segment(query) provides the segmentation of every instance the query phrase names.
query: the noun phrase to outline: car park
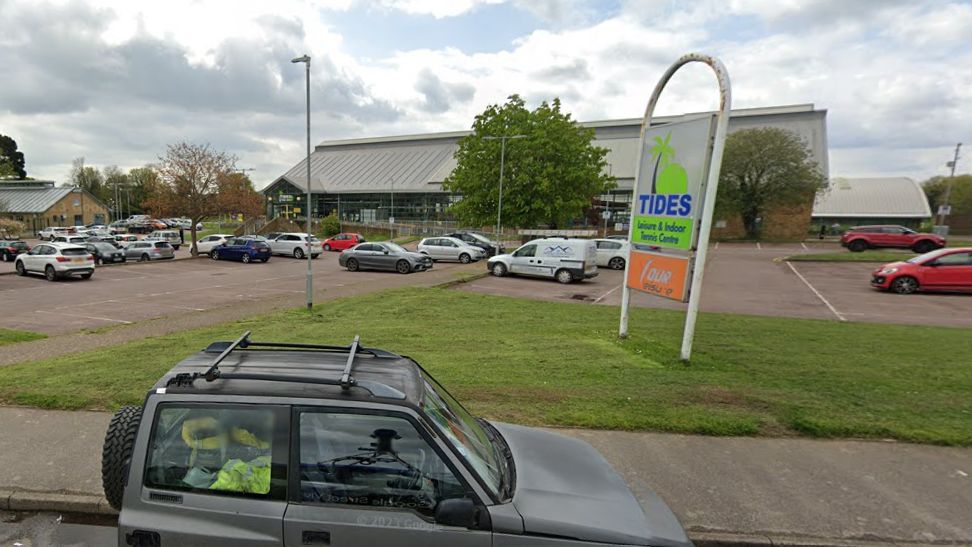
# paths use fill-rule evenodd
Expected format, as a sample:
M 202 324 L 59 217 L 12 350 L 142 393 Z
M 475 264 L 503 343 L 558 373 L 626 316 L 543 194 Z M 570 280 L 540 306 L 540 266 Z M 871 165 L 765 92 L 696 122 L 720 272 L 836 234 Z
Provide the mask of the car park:
M 126 260 L 148 261 L 150 260 L 171 259 L 175 259 L 175 253 L 173 248 L 167 241 L 156 241 L 140 240 L 131 243 L 124 248 Z
M 396 271 L 403 274 L 427 270 L 433 267 L 432 259 L 428 256 L 417 252 L 412 252 L 392 242 L 369 243 L 365 242 L 344 251 L 339 255 L 339 265 L 346 268 L 350 271 L 357 271 L 365 269 Z
M 107 428 L 102 451 L 102 483 L 107 503 L 118 510 L 117 545 L 205 545 L 214 547 L 248 545 L 339 545 L 345 547 L 381 545 L 434 545 L 471 547 L 653 545 L 688 547 L 692 545 L 674 514 L 657 495 L 642 486 L 650 505 L 644 508 L 612 466 L 590 444 L 549 431 L 485 420 L 470 413 L 417 362 L 388 351 L 363 346 L 357 337 L 347 346 L 258 342 L 247 332 L 233 342 L 216 342 L 174 366 L 149 390 L 142 405 L 118 409 Z
M 172 230 L 158 230 L 149 234 L 145 239 L 148 240 L 160 240 L 167 241 L 177 252 L 184 241 L 183 240 L 178 231 Z
M 417 251 L 430 257 L 434 261 L 457 261 L 464 264 L 473 261 L 477 261 L 486 256 L 486 250 L 480 247 L 468 244 L 462 240 L 453 237 L 440 236 L 422 239 L 417 246 Z
M 43 274 L 50 281 L 54 281 L 60 278 L 78 276 L 84 279 L 90 279 L 94 271 L 94 258 L 83 246 L 71 244 L 55 243 L 39 243 L 28 252 L 17 256 L 15 263 L 15 269 L 19 275 L 24 276 L 33 273 Z
M 298 259 L 304 258 L 309 253 L 312 258 L 317 258 L 323 251 L 322 245 L 320 240 L 314 236 L 301 233 L 283 233 L 268 242 L 271 252 L 278 255 L 291 256 Z
M 446 234 L 446 237 L 452 237 L 461 240 L 467 244 L 481 248 L 485 251 L 486 256 L 491 257 L 505 252 L 505 248 L 500 244 L 491 240 L 484 235 L 477 232 L 469 231 L 458 231 L 452 233 Z
M 197 252 L 200 254 L 209 254 L 213 248 L 224 243 L 229 239 L 235 237 L 231 234 L 211 234 L 213 235 L 206 236 L 197 241 Z
M 12 262 L 20 254 L 29 252 L 31 248 L 27 243 L 19 240 L 0 240 L 0 257 L 5 262 Z
M 910 249 L 917 253 L 925 253 L 946 246 L 946 239 L 938 234 L 917 232 L 907 227 L 894 225 L 855 226 L 841 235 L 840 244 L 853 252 L 860 252 L 868 249 L 879 248 L 903 248 Z
M 629 243 L 623 240 L 603 239 L 594 239 L 597 251 L 597 266 L 601 267 L 605 267 L 616 270 L 624 270 L 629 254 Z
M 908 260 L 886 264 L 875 270 L 871 278 L 871 285 L 876 288 L 887 290 L 900 294 L 909 294 L 922 291 L 972 292 L 972 247 L 940 249 L 914 257 Z
M 237 260 L 247 263 L 254 261 L 266 262 L 272 257 L 271 249 L 266 241 L 251 238 L 235 237 L 213 248 L 210 252 L 210 257 L 214 260 Z
M 107 263 L 122 263 L 126 261 L 125 251 L 117 248 L 109 243 L 105 242 L 88 242 L 83 246 L 94 256 L 96 265 Z
M 340 233 L 324 240 L 323 245 L 323 251 L 342 251 L 353 247 L 361 243 L 367 242 L 366 240 L 361 234 L 355 233 Z
M 496 255 L 488 260 L 487 268 L 494 276 L 501 277 L 509 274 L 551 278 L 565 284 L 597 276 L 597 250 L 593 240 L 562 238 L 543 238 L 530 241 L 509 254 Z

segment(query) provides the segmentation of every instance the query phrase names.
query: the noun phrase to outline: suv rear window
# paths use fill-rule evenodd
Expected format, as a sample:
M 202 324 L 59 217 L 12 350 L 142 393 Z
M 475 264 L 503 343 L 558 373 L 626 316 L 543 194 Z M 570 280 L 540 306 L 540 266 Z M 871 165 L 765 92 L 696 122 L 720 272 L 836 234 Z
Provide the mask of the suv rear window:
M 61 250 L 61 254 L 64 256 L 79 256 L 89 254 L 87 250 L 82 248 L 69 248 Z

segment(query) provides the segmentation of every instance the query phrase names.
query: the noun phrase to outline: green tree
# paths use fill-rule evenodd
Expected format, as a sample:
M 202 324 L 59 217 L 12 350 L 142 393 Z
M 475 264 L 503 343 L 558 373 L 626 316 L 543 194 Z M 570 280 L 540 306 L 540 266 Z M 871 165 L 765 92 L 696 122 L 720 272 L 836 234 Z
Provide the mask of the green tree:
M 18 150 L 18 145 L 14 139 L 4 135 L 0 135 L 0 178 L 13 178 L 21 180 L 26 179 L 25 160 L 23 153 Z
M 160 184 L 158 172 L 153 166 L 147 166 L 130 169 L 128 173 L 124 200 L 127 208 L 131 214 L 139 214 L 144 213 L 143 203 L 152 195 L 156 193 L 158 185 Z
M 107 201 L 104 175 L 96 167 L 86 166 L 84 157 L 79 157 L 72 162 L 72 166 L 69 178 L 69 184 L 82 188 L 100 200 Z
M 727 139 L 721 169 L 716 208 L 721 213 L 738 213 L 741 217 L 748 237 L 759 237 L 759 219 L 774 207 L 791 206 L 812 202 L 815 196 L 826 188 L 826 180 L 813 160 L 809 149 L 797 134 L 780 128 L 767 127 L 741 130 L 731 134 Z
M 580 126 L 566 113 L 562 112 L 559 99 L 543 103 L 531 112 L 518 95 L 512 95 L 504 105 L 491 105 L 473 121 L 473 133 L 461 139 L 456 153 L 457 167 L 443 182 L 444 188 L 462 196 L 452 209 L 460 221 L 473 225 L 490 225 L 495 222 L 499 203 L 499 181 L 501 140 L 486 137 L 525 135 L 525 139 L 507 139 L 503 179 L 502 216 L 504 224 L 516 226 L 561 225 L 581 216 L 594 197 L 614 187 L 614 179 L 604 173 L 607 150 L 593 145 L 594 131 Z
M 952 207 L 952 215 L 961 215 L 972 214 L 972 174 L 956 175 L 951 181 L 951 191 L 948 202 Z M 945 203 L 945 195 L 950 182 L 950 177 L 938 176 L 929 179 L 921 184 L 928 199 L 933 214 L 937 214 L 938 206 Z

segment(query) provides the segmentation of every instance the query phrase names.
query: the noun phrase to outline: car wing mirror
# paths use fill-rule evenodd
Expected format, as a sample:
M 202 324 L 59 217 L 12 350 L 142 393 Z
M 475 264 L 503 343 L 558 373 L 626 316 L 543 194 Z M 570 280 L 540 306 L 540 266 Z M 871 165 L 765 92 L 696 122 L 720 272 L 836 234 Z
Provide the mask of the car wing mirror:
M 383 249 L 383 254 L 388 255 L 389 253 L 389 252 L 386 248 L 384 251 Z
M 481 528 L 480 517 L 482 511 L 478 509 L 472 499 L 464 497 L 464 498 L 443 499 L 437 505 L 435 511 L 435 522 L 442 525 L 469 528 Z

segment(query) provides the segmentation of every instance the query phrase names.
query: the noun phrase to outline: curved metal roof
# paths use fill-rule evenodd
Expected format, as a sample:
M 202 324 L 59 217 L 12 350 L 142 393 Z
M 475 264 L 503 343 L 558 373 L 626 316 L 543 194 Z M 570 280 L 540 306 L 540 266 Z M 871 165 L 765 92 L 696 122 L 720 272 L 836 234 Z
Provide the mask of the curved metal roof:
M 0 188 L 0 205 L 9 213 L 44 213 L 75 188 L 70 187 L 31 187 L 29 188 Z
M 832 178 L 829 188 L 817 198 L 811 215 L 817 217 L 892 218 L 930 218 L 932 213 L 924 191 L 915 180 L 905 177 L 888 177 L 884 178 Z

